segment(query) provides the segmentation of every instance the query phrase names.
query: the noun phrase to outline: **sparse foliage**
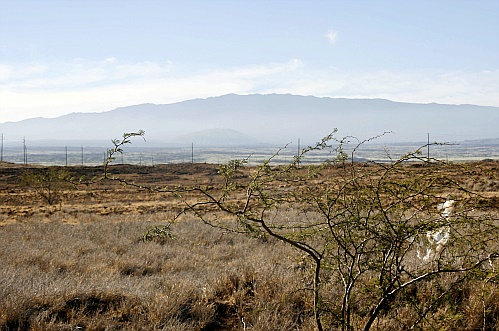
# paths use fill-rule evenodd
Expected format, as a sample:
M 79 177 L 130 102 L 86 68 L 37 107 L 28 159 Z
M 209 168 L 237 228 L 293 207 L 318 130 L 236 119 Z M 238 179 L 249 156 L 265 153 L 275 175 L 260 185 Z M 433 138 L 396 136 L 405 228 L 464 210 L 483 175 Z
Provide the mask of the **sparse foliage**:
M 404 328 L 411 329 L 424 326 L 436 317 L 432 314 L 463 281 L 482 272 L 489 273 L 488 266 L 493 265 L 499 256 L 491 244 L 498 239 L 497 219 L 478 201 L 483 198 L 469 190 L 445 172 L 447 164 L 421 156 L 421 149 L 385 163 L 368 162 L 362 163 L 354 162 L 356 154 L 369 139 L 351 144 L 352 137 L 336 139 L 333 132 L 315 145 L 304 149 L 287 165 L 276 165 L 271 163 L 281 150 L 257 167 L 245 167 L 246 160 L 236 160 L 221 166 L 219 172 L 223 180 L 221 186 L 178 188 L 174 191 L 179 198 L 190 192 L 198 197 L 196 201 L 186 200 L 184 212 L 190 211 L 205 223 L 221 229 L 261 238 L 272 237 L 295 248 L 298 256 L 304 255 L 309 266 L 310 287 L 305 288 L 312 295 L 316 329 L 370 330 L 381 317 L 392 313 L 402 307 L 412 312 L 404 319 L 395 316 Z M 417 257 L 418 245 L 422 239 L 442 227 L 450 231 L 450 239 L 431 259 L 423 261 Z M 451 193 L 455 196 L 456 210 L 451 217 L 442 217 L 436 207 Z M 299 166 L 309 153 L 324 153 L 325 160 L 322 164 L 304 167 Z M 142 131 L 135 134 L 125 134 L 122 141 L 114 141 L 115 147 L 109 155 L 109 165 L 114 154 L 134 136 L 144 136 Z M 438 284 L 428 302 L 420 299 L 424 286 L 430 282 Z M 456 281 L 448 283 L 438 282 L 445 275 L 456 275 Z M 290 210 L 294 213 L 293 219 L 286 217 Z M 110 179 L 121 180 L 115 177 L 105 176 Z
M 62 192 L 67 189 L 74 187 L 70 172 L 63 168 L 57 167 L 50 167 L 46 169 L 32 170 L 25 171 L 20 179 L 23 185 L 35 190 L 38 195 L 49 205 L 53 205 L 61 202 L 62 198 Z
M 205 199 L 197 203 L 189 204 L 188 208 L 208 224 L 255 236 L 271 236 L 292 246 L 307 256 L 312 267 L 311 275 L 316 323 L 318 330 L 337 328 L 344 330 L 369 330 L 380 316 L 397 308 L 397 300 L 412 304 L 414 313 L 420 317 L 404 322 L 406 328 L 414 328 L 431 318 L 431 309 L 436 307 L 453 285 L 442 286 L 435 301 L 428 308 L 428 303 L 399 297 L 409 294 L 406 290 L 447 274 L 458 274 L 464 278 L 472 271 L 485 267 L 486 262 L 497 259 L 497 252 L 491 252 L 489 243 L 498 239 L 497 227 L 491 215 L 477 208 L 477 196 L 443 174 L 445 163 L 420 157 L 419 150 L 387 163 L 354 163 L 355 153 L 366 141 L 351 146 L 348 138 L 337 139 L 330 135 L 312 147 L 307 148 L 286 166 L 272 166 L 272 157 L 254 169 L 244 167 L 244 162 L 233 162 L 219 169 L 225 186 L 219 191 L 196 188 Z M 443 226 L 448 227 L 452 236 L 448 243 L 431 261 L 423 262 L 416 257 L 416 246 L 420 239 Z M 441 218 L 436 206 L 445 199 L 446 191 L 459 195 L 458 210 L 453 217 Z M 299 164 L 310 152 L 326 152 L 328 159 L 319 165 L 300 169 Z M 213 216 L 213 209 L 232 215 L 233 221 Z M 297 216 L 292 221 L 282 216 L 291 208 Z M 246 180 L 234 179 L 236 171 L 246 174 Z M 416 172 L 410 170 L 413 162 L 424 165 Z M 330 293 L 341 293 L 337 298 Z M 345 151 L 351 147 L 350 155 Z
M 162 244 L 164 244 L 167 240 L 175 238 L 171 230 L 171 225 L 169 222 L 168 224 L 162 225 L 157 225 L 149 229 L 143 234 L 142 239 L 144 241 L 153 241 Z
M 123 134 L 121 139 L 112 139 L 112 142 L 114 146 L 114 148 L 108 150 L 108 156 L 106 160 L 105 161 L 105 165 L 109 165 L 115 158 L 115 154 L 119 153 L 123 153 L 123 146 L 131 143 L 131 138 L 136 137 L 138 136 L 143 138 L 145 140 L 144 135 L 145 137 L 145 131 L 143 130 L 139 130 L 138 132 L 126 133 Z

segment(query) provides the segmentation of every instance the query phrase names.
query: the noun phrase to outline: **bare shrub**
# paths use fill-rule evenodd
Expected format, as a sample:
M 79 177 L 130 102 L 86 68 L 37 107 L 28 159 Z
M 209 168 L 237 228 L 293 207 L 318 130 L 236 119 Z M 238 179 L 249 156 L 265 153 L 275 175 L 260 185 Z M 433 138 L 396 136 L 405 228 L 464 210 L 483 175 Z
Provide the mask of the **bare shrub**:
M 59 167 L 50 167 L 46 169 L 28 170 L 24 172 L 20 179 L 22 184 L 34 190 L 44 201 L 50 205 L 53 205 L 61 202 L 62 196 L 62 192 L 66 189 L 73 187 L 71 180 L 71 174 L 66 169 Z
M 289 164 L 282 166 L 272 166 L 271 161 L 278 153 L 254 169 L 245 167 L 245 160 L 237 160 L 221 166 L 220 172 L 224 180 L 223 186 L 215 190 L 202 187 L 191 188 L 201 195 L 200 202 L 188 203 L 188 209 L 206 223 L 218 228 L 259 238 L 272 237 L 291 246 L 300 254 L 304 254 L 313 267 L 309 275 L 317 330 L 336 328 L 343 330 L 371 330 L 382 319 L 402 306 L 413 310 L 405 316 L 413 316 L 403 323 L 410 329 L 440 319 L 438 307 L 449 304 L 444 300 L 460 286 L 460 282 L 443 283 L 439 281 L 447 274 L 465 278 L 476 271 L 487 267 L 485 262 L 499 258 L 499 253 L 489 245 L 498 238 L 498 229 L 493 215 L 486 209 L 480 209 L 480 196 L 459 183 L 457 179 L 447 175 L 449 166 L 445 163 L 420 157 L 420 149 L 388 163 L 355 163 L 355 154 L 367 140 L 354 144 L 350 155 L 344 150 L 349 138 L 337 139 L 332 134 L 315 145 L 305 149 Z M 440 284 L 431 295 L 417 300 L 409 296 L 407 290 L 424 283 Z M 303 168 L 299 166 L 309 152 L 327 151 L 328 159 L 320 165 Z M 448 211 L 438 212 L 437 207 L 449 193 L 455 194 L 459 207 L 454 216 Z M 213 215 L 213 210 L 218 210 L 232 216 L 232 220 L 221 220 Z M 289 219 L 283 215 L 289 209 L 295 210 L 296 219 Z M 473 177 L 477 175 L 463 167 L 462 171 Z M 408 167 L 415 162 L 421 162 L 421 167 Z M 424 247 L 426 254 L 420 254 L 419 247 Z M 330 297 L 330 292 L 340 294 Z M 423 245 L 422 239 L 430 241 Z M 438 245 L 428 246 L 436 241 Z

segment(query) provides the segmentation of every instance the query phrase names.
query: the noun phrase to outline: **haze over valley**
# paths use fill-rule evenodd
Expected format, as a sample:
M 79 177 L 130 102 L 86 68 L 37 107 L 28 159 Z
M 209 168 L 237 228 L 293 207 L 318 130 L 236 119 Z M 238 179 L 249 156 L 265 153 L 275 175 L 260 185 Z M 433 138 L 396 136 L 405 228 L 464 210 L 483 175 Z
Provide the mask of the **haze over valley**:
M 132 144 L 126 146 L 126 156 L 118 162 L 141 164 L 199 162 L 218 163 L 252 156 L 252 163 L 261 161 L 276 152 L 280 147 L 289 146 L 277 162 L 285 162 L 296 153 L 297 149 L 312 145 L 338 127 L 335 137 L 353 136 L 348 139 L 354 143 L 380 135 L 382 136 L 366 144 L 358 155 L 359 159 L 384 160 L 390 155 L 401 155 L 414 150 L 427 143 L 429 133 L 431 142 L 453 143 L 447 146 L 432 149 L 432 157 L 450 160 L 475 160 L 499 158 L 499 108 L 469 105 L 420 104 L 394 102 L 382 99 L 352 99 L 273 94 L 267 95 L 239 95 L 232 94 L 204 99 L 196 99 L 170 104 L 143 104 L 120 108 L 100 113 L 74 113 L 54 118 L 35 118 L 14 122 L 0 123 L 0 131 L 3 135 L 4 160 L 12 162 L 27 162 L 45 164 L 102 164 L 106 150 L 112 146 L 111 139 L 119 138 L 126 132 L 145 131 L 145 140 L 139 138 L 133 139 Z M 29 157 L 22 151 L 28 145 Z M 320 157 L 309 162 L 324 160 Z
M 5 144 L 25 138 L 35 144 L 67 145 L 71 141 L 85 142 L 106 141 L 119 137 L 125 132 L 146 131 L 147 146 L 177 146 L 195 144 L 213 147 L 247 145 L 282 145 L 300 138 L 305 143 L 313 143 L 338 127 L 338 137 L 350 135 L 363 140 L 387 132 L 392 132 L 382 138 L 381 142 L 393 143 L 426 141 L 429 132 L 433 141 L 446 142 L 499 138 L 499 107 L 492 107 L 469 105 L 422 104 L 394 102 L 382 99 L 353 99 L 274 94 L 266 95 L 239 95 L 231 94 L 217 97 L 190 100 L 169 104 L 143 104 L 120 108 L 100 113 L 74 113 L 54 118 L 34 118 L 16 122 L 0 123 L 0 132 L 4 133 Z

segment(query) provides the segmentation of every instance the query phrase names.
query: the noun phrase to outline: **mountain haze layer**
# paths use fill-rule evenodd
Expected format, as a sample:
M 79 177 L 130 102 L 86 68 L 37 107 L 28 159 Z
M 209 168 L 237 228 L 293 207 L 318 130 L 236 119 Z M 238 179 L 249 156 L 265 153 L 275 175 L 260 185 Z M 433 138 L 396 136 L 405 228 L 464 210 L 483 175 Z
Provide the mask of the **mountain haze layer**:
M 382 99 L 351 99 L 273 94 L 269 95 L 237 95 L 232 94 L 206 99 L 195 99 L 166 105 L 146 104 L 125 107 L 101 113 L 74 113 L 51 119 L 35 118 L 17 122 L 0 123 L 0 132 L 10 141 L 23 139 L 36 140 L 108 140 L 120 136 L 125 132 L 133 132 L 141 129 L 145 130 L 148 142 L 175 143 L 195 138 L 222 145 L 224 135 L 229 140 L 238 138 L 241 144 L 253 143 L 284 144 L 300 138 L 305 142 L 314 142 L 331 132 L 335 127 L 339 129 L 338 136 L 351 135 L 364 139 L 389 131 L 393 133 L 382 139 L 390 142 L 425 141 L 429 132 L 433 141 L 454 141 L 499 138 L 499 107 L 467 105 L 423 104 L 394 102 Z

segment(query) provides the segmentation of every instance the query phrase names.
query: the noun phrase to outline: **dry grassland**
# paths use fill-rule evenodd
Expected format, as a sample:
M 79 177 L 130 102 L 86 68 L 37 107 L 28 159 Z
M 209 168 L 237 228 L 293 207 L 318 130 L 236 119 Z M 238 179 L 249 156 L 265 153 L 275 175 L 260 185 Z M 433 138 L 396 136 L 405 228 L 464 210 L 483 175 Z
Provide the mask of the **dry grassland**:
M 32 188 L 20 186 L 19 177 L 26 170 L 24 166 L 2 163 L 0 169 L 0 330 L 314 330 L 313 305 L 308 282 L 310 270 L 293 249 L 273 240 L 262 240 L 220 231 L 202 223 L 189 215 L 183 216 L 170 226 L 172 237 L 163 237 L 148 241 L 143 240 L 143 235 L 154 226 L 167 224 L 182 208 L 178 199 L 171 196 L 113 182 L 97 182 L 75 188 L 66 187 L 61 193 L 61 203 L 49 206 Z M 450 296 L 448 304 L 435 313 L 440 322 L 429 326 L 429 330 L 491 330 L 499 327 L 499 276 L 496 269 L 486 283 L 465 279 Z M 197 185 L 216 186 L 218 182 L 217 166 L 204 164 L 184 164 L 149 167 L 127 166 L 112 166 L 112 172 L 137 183 L 161 187 Z M 483 201 L 499 213 L 499 162 L 483 162 L 468 164 L 479 176 L 479 180 L 460 179 L 468 188 L 483 193 Z M 397 321 L 405 317 L 402 309 L 385 314 L 373 328 L 379 330 L 400 330 Z M 87 181 L 102 174 L 102 167 L 67 168 L 77 179 L 83 175 Z M 420 295 L 432 296 L 432 287 L 418 289 Z M 335 293 L 331 293 L 327 300 L 335 300 Z

